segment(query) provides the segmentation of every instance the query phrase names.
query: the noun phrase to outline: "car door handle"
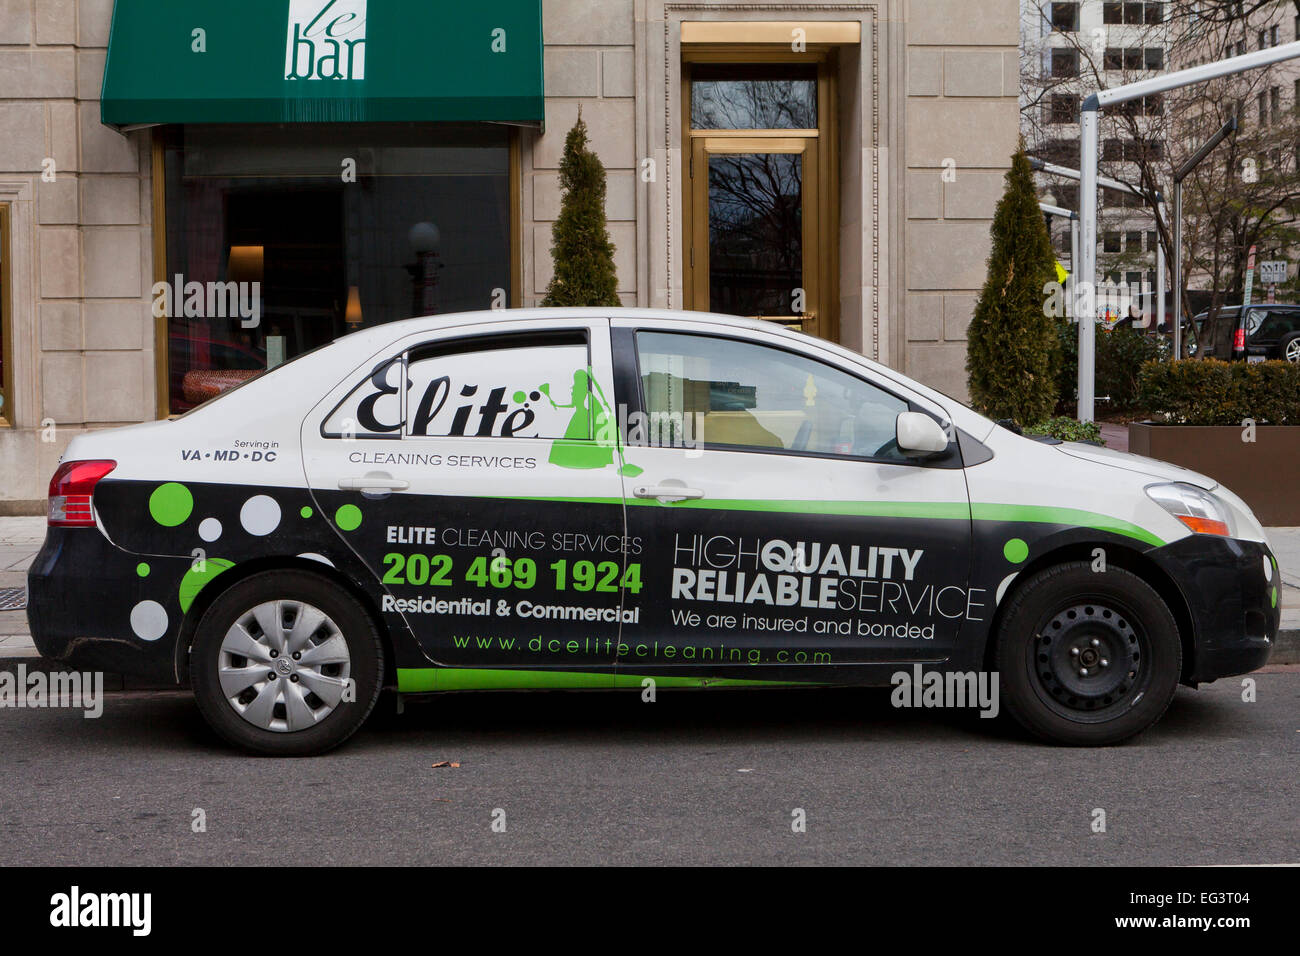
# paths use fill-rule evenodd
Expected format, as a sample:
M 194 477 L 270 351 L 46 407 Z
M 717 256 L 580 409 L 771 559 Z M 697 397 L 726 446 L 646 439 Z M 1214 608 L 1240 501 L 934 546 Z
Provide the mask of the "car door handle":
M 338 489 L 352 491 L 391 491 L 406 490 L 409 486 L 409 481 L 391 478 L 369 476 L 356 478 L 341 478 L 338 483 Z
M 680 483 L 666 482 L 659 485 L 634 486 L 633 493 L 635 497 L 645 499 L 657 499 L 663 502 L 668 503 L 692 499 L 699 499 L 704 497 L 704 491 L 688 487 Z

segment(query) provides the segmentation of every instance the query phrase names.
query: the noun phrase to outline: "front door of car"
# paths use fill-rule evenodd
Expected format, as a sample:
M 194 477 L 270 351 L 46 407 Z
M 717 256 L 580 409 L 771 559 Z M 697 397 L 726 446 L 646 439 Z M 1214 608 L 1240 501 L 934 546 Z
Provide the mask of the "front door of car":
M 618 447 L 614 437 L 607 319 L 522 325 L 519 321 L 475 325 L 408 337 L 367 362 L 309 415 L 303 429 L 304 464 L 314 500 L 342 536 L 374 573 L 382 612 L 402 614 L 429 659 L 456 668 L 567 672 L 580 687 L 610 683 L 620 620 L 625 548 Z
M 943 660 L 951 655 L 965 622 L 987 619 L 993 598 L 970 588 L 971 527 L 968 497 L 957 444 L 926 460 L 906 458 L 894 441 L 898 413 L 919 410 L 949 427 L 942 409 L 862 370 L 849 371 L 831 354 L 768 332 L 614 318 L 614 347 L 619 402 L 627 405 L 625 490 L 629 538 L 647 543 L 642 560 L 643 617 L 623 627 L 619 673 L 669 673 L 780 680 L 853 680 L 858 665 Z

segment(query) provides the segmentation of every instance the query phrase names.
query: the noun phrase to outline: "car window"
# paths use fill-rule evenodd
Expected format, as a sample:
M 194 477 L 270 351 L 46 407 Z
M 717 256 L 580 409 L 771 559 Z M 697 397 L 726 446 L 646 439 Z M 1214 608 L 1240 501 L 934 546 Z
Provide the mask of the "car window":
M 1270 311 L 1267 318 L 1262 324 L 1257 334 L 1258 339 L 1270 341 L 1279 338 L 1293 330 L 1296 319 L 1296 313 L 1289 311 Z
M 590 440 L 598 417 L 590 409 L 605 407 L 592 381 L 585 332 L 554 335 L 488 336 L 431 343 L 379 361 L 327 418 L 321 430 L 324 437 L 495 437 Z
M 1259 329 L 1266 315 L 1265 311 L 1261 309 L 1251 309 L 1247 311 L 1245 322 L 1245 332 L 1248 337 L 1253 336 Z
M 908 402 L 878 387 L 821 362 L 782 349 L 715 336 L 642 331 L 635 336 L 645 410 L 653 422 L 671 421 L 693 431 L 706 445 L 906 460 L 894 444 L 897 415 L 908 410 Z

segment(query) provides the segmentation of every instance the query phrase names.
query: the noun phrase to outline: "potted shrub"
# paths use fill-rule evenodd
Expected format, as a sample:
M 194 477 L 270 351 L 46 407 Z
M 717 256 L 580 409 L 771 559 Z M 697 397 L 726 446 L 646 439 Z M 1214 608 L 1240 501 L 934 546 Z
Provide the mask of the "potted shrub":
M 1151 420 L 1129 424 L 1129 451 L 1183 466 L 1215 478 L 1246 501 L 1265 525 L 1300 526 L 1300 495 L 1295 478 L 1300 472 L 1300 365 L 1278 360 L 1258 363 L 1186 360 L 1172 363 L 1147 362 L 1138 377 L 1142 406 L 1159 411 Z

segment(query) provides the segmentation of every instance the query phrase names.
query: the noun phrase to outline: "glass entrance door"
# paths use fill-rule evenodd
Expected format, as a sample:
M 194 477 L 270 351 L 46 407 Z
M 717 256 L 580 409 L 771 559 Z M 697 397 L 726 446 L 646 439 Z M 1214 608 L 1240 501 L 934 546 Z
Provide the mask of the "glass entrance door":
M 835 147 L 833 66 L 826 51 L 787 55 L 769 50 L 694 49 L 683 73 L 684 164 L 689 184 L 682 199 L 686 234 L 684 290 L 687 308 L 765 319 L 833 340 L 838 332 L 835 313 L 837 220 L 835 208 Z
M 813 334 L 819 334 L 817 305 L 819 297 L 817 260 L 818 212 L 817 142 L 814 138 L 733 137 L 695 137 L 691 162 L 693 198 L 692 261 L 693 302 L 696 309 L 768 319 Z

